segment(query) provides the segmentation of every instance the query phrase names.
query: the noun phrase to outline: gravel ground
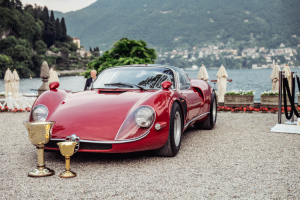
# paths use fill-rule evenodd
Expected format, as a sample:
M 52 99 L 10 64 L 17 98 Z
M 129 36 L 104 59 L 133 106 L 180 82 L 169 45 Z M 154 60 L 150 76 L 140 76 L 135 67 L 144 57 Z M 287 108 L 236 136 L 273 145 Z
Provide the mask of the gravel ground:
M 144 152 L 125 154 L 99 154 L 77 153 L 71 159 L 71 168 L 79 176 L 71 179 L 62 179 L 57 175 L 64 170 L 64 157 L 57 152 L 45 152 L 45 161 L 47 166 L 55 170 L 56 174 L 50 177 L 42 178 L 33 178 L 27 177 L 27 173 L 37 165 L 36 149 L 29 141 L 25 133 L 22 123 L 23 119 L 28 118 L 28 113 L 0 113 L 0 199 L 109 199 L 113 198 L 118 199 L 231 199 L 235 198 L 244 199 L 300 199 L 300 135 L 293 134 L 271 133 L 268 128 L 277 123 L 277 115 L 267 114 L 219 113 L 216 129 L 209 131 L 200 131 L 190 128 L 183 134 L 181 150 L 175 158 L 168 158 L 156 157 L 150 152 Z

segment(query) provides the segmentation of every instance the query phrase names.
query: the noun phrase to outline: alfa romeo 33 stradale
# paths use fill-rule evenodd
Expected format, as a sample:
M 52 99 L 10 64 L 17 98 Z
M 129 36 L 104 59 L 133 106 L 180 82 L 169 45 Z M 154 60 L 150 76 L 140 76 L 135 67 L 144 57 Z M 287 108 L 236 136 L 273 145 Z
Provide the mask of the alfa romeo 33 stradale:
M 132 66 L 121 66 L 108 68 L 100 73 L 87 91 L 74 92 L 58 89 L 60 83 L 56 82 L 51 83 L 49 91 L 43 93 L 36 101 L 31 110 L 29 121 L 55 121 L 52 131 L 52 138 L 46 146 L 47 150 L 59 150 L 57 143 L 66 140 L 78 141 L 77 152 L 90 152 L 121 153 L 150 150 L 154 150 L 159 156 L 176 156 L 181 147 L 181 138 L 183 131 L 192 125 L 200 129 L 212 129 L 215 125 L 217 117 L 217 102 L 214 90 L 207 82 L 196 79 L 189 79 L 185 72 L 176 67 L 157 65 L 134 65 Z

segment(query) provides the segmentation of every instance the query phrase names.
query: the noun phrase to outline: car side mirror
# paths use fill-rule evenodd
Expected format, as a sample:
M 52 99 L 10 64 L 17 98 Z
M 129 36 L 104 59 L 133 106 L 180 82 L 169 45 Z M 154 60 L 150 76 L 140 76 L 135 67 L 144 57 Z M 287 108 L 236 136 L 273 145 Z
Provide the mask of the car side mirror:
M 52 82 L 49 86 L 50 90 L 53 90 L 58 88 L 60 84 L 58 83 L 60 82 Z
M 163 83 L 161 84 L 163 89 L 168 89 L 172 86 L 172 82 L 168 81 L 163 81 L 165 82 L 161 82 Z

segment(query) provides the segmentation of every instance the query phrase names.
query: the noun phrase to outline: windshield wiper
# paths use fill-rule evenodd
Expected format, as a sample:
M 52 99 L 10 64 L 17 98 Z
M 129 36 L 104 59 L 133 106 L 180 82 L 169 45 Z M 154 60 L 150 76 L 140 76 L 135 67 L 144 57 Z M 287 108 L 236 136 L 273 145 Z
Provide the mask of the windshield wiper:
M 116 83 L 108 83 L 104 84 L 105 86 L 109 85 L 116 86 L 129 86 L 133 87 L 133 86 L 137 87 L 141 90 L 143 91 L 147 91 L 144 87 L 137 85 L 129 83 L 126 83 L 118 82 Z

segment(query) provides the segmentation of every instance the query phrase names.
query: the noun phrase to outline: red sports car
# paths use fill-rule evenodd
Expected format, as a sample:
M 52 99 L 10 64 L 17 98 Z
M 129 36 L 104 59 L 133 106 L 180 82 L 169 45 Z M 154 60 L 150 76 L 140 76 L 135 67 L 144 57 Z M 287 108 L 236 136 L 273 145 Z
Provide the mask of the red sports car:
M 58 89 L 60 83 L 56 82 L 50 83 L 50 90 L 44 93 L 37 99 L 32 108 L 29 121 L 57 121 L 53 127 L 51 140 L 45 147 L 49 150 L 59 150 L 57 143 L 61 141 L 69 140 L 78 141 L 77 152 L 89 152 L 122 153 L 149 150 L 154 150 L 159 156 L 176 156 L 181 146 L 181 135 L 188 126 L 193 125 L 197 128 L 212 129 L 215 125 L 217 117 L 217 103 L 214 89 L 205 81 L 194 79 L 189 79 L 185 72 L 176 67 L 157 65 L 135 65 L 131 66 L 121 66 L 108 68 L 100 73 L 88 91 L 74 92 Z

